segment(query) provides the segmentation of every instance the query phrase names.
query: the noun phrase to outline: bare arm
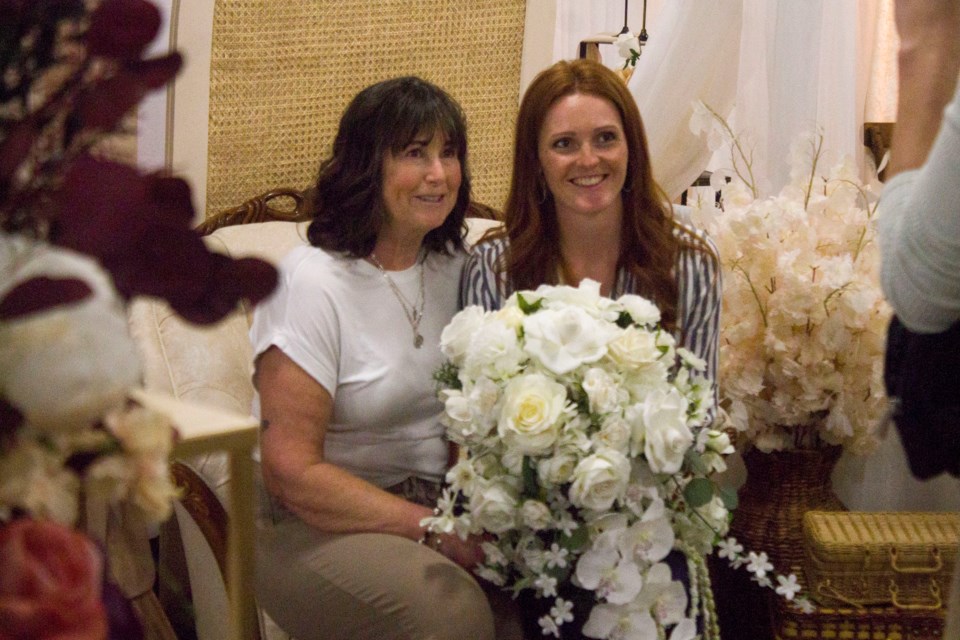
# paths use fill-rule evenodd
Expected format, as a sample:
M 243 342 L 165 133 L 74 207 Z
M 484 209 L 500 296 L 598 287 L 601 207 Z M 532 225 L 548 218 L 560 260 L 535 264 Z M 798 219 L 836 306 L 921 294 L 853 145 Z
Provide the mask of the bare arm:
M 897 123 L 894 129 L 887 178 L 904 171 L 920 167 L 926 159 L 940 126 L 944 108 L 953 96 L 960 71 L 960 0 L 896 0 L 895 17 L 901 42 L 898 58 L 899 89 Z
M 328 532 L 376 532 L 397 535 L 414 540 L 420 539 L 424 532 L 419 523 L 421 519 L 432 514 L 428 507 L 412 503 L 381 489 L 337 466 L 325 461 L 323 455 L 325 435 L 332 415 L 333 401 L 327 390 L 276 347 L 270 347 L 257 361 L 255 381 L 259 393 L 264 427 L 260 440 L 263 476 L 267 489 L 304 521 L 320 530 Z M 470 567 L 480 559 L 479 550 L 473 541 L 462 542 L 455 536 L 443 536 L 440 552 L 463 566 Z

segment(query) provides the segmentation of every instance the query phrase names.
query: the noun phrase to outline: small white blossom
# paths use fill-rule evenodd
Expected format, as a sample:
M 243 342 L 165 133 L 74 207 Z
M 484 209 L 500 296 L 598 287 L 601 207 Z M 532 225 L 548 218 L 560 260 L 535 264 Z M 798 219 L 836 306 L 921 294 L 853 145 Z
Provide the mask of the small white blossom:
M 538 591 L 540 597 L 549 597 L 556 596 L 557 579 L 554 577 L 547 574 L 539 574 L 534 582 L 534 585 Z
M 554 605 L 550 610 L 550 614 L 558 626 L 562 625 L 566 622 L 570 622 L 574 619 L 572 611 L 573 611 L 573 603 L 562 598 L 557 598 Z
M 744 549 L 742 545 L 737 542 L 736 538 L 730 537 L 718 543 L 718 556 L 721 558 L 726 558 L 732 561 L 739 558 Z
M 554 619 L 549 616 L 543 616 L 538 619 L 538 624 L 542 630 L 542 635 L 551 635 L 558 638 L 560 637 L 560 631 L 558 626 Z
M 807 614 L 813 614 L 816 608 L 808 599 L 802 598 L 798 598 L 793 601 L 794 602 L 794 606 L 804 613 Z
M 764 551 L 759 553 L 751 551 L 748 554 L 747 570 L 753 573 L 759 578 L 763 578 L 768 572 L 773 571 L 773 566 L 769 561 L 767 554 Z
M 777 575 L 777 581 L 779 586 L 776 587 L 775 591 L 789 601 L 789 600 L 793 600 L 796 595 L 802 589 L 798 583 L 796 575 L 790 574 L 785 577 L 781 575 Z
M 546 561 L 546 566 L 549 568 L 565 568 L 567 565 L 567 557 L 570 555 L 567 549 L 561 548 L 557 543 L 553 543 L 550 549 L 545 551 L 544 554 Z

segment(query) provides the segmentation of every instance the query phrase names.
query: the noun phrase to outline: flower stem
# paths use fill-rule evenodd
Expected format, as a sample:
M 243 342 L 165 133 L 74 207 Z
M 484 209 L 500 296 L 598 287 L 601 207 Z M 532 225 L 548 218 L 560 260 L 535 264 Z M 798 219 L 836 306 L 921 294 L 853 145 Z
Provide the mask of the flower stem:
M 733 168 L 738 178 L 750 188 L 751 193 L 754 198 L 758 198 L 758 192 L 756 187 L 755 178 L 752 171 L 752 153 L 748 156 L 741 145 L 739 137 L 732 130 L 727 121 L 708 104 L 703 103 L 706 108 L 716 120 L 720 123 L 732 145 L 730 153 Z M 743 164 L 745 165 L 749 178 L 744 177 L 739 167 L 734 150 L 739 155 Z

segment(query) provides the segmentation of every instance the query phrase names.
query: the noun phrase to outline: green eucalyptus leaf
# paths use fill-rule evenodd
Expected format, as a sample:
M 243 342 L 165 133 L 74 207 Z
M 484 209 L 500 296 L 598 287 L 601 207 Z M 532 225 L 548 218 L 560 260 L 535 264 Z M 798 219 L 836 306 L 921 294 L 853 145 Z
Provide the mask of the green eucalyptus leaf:
M 709 470 L 702 459 L 702 454 L 691 448 L 687 452 L 685 456 L 689 466 L 690 471 L 691 471 L 697 475 L 704 476 L 709 475 Z
M 705 478 L 695 478 L 686 485 L 683 492 L 684 498 L 688 505 L 694 508 L 702 506 L 710 502 L 714 495 L 714 484 L 709 480 Z
M 569 535 L 564 534 L 559 541 L 560 546 L 571 552 L 575 552 L 585 546 L 589 540 L 589 533 L 587 527 L 583 523 Z
M 719 487 L 719 495 L 725 507 L 731 512 L 737 508 L 738 504 L 738 495 L 735 489 L 731 487 Z

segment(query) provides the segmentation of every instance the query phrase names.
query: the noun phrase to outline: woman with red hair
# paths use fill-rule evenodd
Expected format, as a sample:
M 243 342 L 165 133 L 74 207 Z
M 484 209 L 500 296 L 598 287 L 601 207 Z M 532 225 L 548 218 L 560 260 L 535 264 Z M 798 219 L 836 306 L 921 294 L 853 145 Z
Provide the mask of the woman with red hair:
M 680 343 L 707 362 L 707 374 L 715 380 L 721 294 L 718 262 L 712 244 L 702 233 L 675 219 L 666 195 L 653 178 L 644 128 L 636 103 L 619 76 L 602 64 L 587 60 L 558 62 L 537 75 L 524 95 L 517 119 L 512 183 L 505 209 L 505 224 L 484 238 L 469 258 L 461 285 L 461 306 L 478 305 L 497 310 L 514 290 L 534 289 L 541 284 L 577 284 L 586 277 L 600 283 L 601 293 L 614 298 L 627 293 L 645 296 L 659 307 L 663 325 L 678 335 Z

